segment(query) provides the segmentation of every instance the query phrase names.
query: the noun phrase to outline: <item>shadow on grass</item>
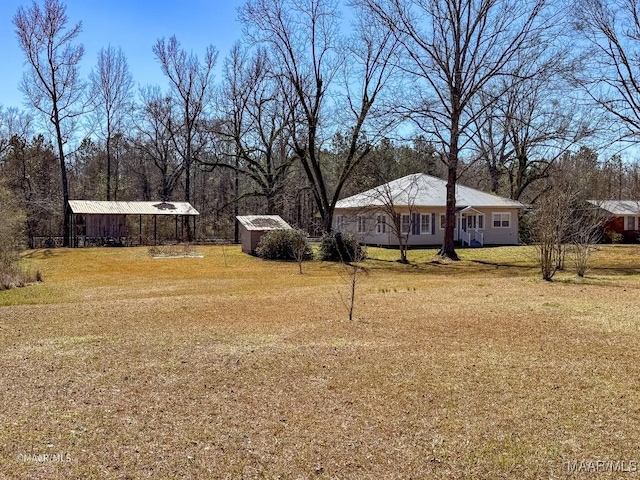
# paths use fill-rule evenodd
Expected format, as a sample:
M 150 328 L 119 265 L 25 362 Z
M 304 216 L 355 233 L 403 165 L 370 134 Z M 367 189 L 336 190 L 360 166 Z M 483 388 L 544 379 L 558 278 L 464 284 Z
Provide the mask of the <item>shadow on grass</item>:
M 500 262 L 493 262 L 478 260 L 443 261 L 435 258 L 431 260 L 419 262 L 412 262 L 404 264 L 396 260 L 373 258 L 366 258 L 371 269 L 381 271 L 391 271 L 399 273 L 416 274 L 459 275 L 459 276 L 483 274 L 497 274 L 501 276 L 519 276 L 536 271 L 537 267 L 533 265 L 524 265 L 512 263 Z
M 640 276 L 640 267 L 616 266 L 605 266 L 601 267 L 594 267 L 589 269 L 589 272 L 596 273 L 604 275 L 633 276 Z
M 505 268 L 511 268 L 525 270 L 529 270 L 538 268 L 537 266 L 529 265 L 521 265 L 513 263 L 499 262 L 493 262 L 481 260 L 467 260 L 468 262 L 475 263 L 488 266 L 492 266 L 496 268 L 504 267 Z
M 60 249 L 38 249 L 36 250 L 32 250 L 22 254 L 22 258 L 31 259 L 47 259 L 60 256 L 61 254 Z

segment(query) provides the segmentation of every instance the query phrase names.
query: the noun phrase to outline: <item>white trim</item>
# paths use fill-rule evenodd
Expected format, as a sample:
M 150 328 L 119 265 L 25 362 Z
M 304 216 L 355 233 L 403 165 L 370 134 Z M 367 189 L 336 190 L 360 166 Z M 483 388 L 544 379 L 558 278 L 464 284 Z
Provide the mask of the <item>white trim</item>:
M 492 222 L 491 224 L 492 228 L 502 229 L 511 228 L 511 212 L 492 212 Z M 498 225 L 496 227 L 496 220 L 498 221 Z M 505 220 L 506 218 L 507 225 L 505 225 Z
M 386 215 L 378 215 L 376 218 L 376 233 L 379 234 L 385 234 L 386 232 L 386 223 L 387 225 L 386 219 Z
M 419 230 L 421 235 L 430 235 L 431 233 L 431 213 L 429 212 L 427 213 L 421 213 L 420 220 Z M 426 217 L 426 228 L 423 231 L 423 226 L 425 225 L 424 221 Z

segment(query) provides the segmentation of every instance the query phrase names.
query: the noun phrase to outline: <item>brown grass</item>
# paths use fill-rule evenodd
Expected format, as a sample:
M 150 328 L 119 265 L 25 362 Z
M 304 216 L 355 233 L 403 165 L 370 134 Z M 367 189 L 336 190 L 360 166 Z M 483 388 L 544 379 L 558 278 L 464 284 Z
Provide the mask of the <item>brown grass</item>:
M 309 262 L 300 276 L 296 263 L 267 262 L 241 254 L 238 247 L 198 247 L 204 258 L 153 259 L 144 248 L 116 249 L 42 250 L 27 253 L 25 263 L 43 272 L 45 283 L 0 294 L 0 478 L 258 478 L 379 479 L 438 478 L 613 478 L 606 472 L 572 475 L 567 473 L 567 461 L 639 461 L 640 401 L 640 302 L 640 249 L 636 246 L 603 246 L 594 256 L 595 266 L 583 280 L 563 271 L 552 284 L 540 280 L 528 247 L 462 250 L 460 263 L 431 263 L 435 251 L 409 251 L 410 265 L 396 264 L 397 252 L 372 248 L 357 298 L 354 322 L 349 322 L 339 295 L 346 287 L 339 264 Z

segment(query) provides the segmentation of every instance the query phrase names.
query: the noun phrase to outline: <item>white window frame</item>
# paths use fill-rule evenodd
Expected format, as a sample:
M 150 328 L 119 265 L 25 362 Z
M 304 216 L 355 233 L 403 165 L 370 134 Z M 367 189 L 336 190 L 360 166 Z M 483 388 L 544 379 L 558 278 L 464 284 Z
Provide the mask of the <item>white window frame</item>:
M 625 230 L 632 231 L 634 231 L 638 229 L 638 225 L 637 221 L 638 219 L 634 216 L 627 216 L 626 221 L 626 226 Z M 631 224 L 631 221 L 633 221 L 633 224 Z
M 492 212 L 492 228 L 498 228 L 502 229 L 511 228 L 511 212 Z M 496 226 L 496 221 L 498 221 L 499 226 Z M 506 225 L 504 224 L 506 219 Z
M 382 234 L 386 233 L 386 223 L 387 225 L 386 219 L 386 215 L 378 215 L 376 221 L 376 231 L 378 234 Z
M 421 214 L 420 219 L 420 234 L 423 235 L 430 235 L 431 233 L 431 213 L 427 213 L 425 214 Z M 425 226 L 426 224 L 426 228 L 422 228 Z M 426 218 L 426 223 L 425 221 Z
M 410 234 L 411 230 L 411 215 L 409 214 L 401 214 L 400 220 L 400 224 L 401 234 L 405 235 L 406 234 Z M 405 217 L 407 221 L 405 222 Z
M 358 226 L 357 233 L 362 234 L 367 233 L 367 224 L 366 220 L 367 220 L 366 216 L 360 215 L 358 215 L 357 218 Z
M 444 230 L 446 226 L 446 214 L 440 214 L 439 217 L 439 228 L 440 230 Z
M 341 231 L 341 232 L 344 230 L 346 222 L 345 221 L 345 216 L 343 215 L 337 215 L 336 218 L 336 230 Z

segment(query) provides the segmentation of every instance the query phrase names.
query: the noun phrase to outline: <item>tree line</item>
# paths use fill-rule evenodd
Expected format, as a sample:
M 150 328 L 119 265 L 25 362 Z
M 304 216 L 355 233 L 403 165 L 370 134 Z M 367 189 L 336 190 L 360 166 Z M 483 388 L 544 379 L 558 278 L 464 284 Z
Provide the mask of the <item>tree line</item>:
M 62 236 L 68 245 L 70 229 L 63 209 L 70 198 L 105 200 L 178 200 L 191 202 L 202 214 L 199 238 L 237 238 L 236 214 L 276 213 L 314 236 L 331 229 L 335 204 L 341 198 L 410 173 L 423 172 L 447 179 L 447 202 L 445 238 L 440 254 L 454 259 L 455 186 L 459 182 L 532 204 L 549 193 L 572 158 L 598 180 L 585 184 L 589 197 L 638 198 L 638 162 L 620 157 L 615 148 L 629 147 L 632 156 L 640 122 L 640 100 L 635 55 L 640 23 L 635 1 L 583 0 L 577 6 L 553 0 L 354 0 L 343 5 L 335 0 L 248 0 L 238 11 L 244 34 L 222 61 L 212 44 L 200 58 L 174 36 L 158 39 L 151 50 L 168 87 L 135 85 L 122 49 L 110 45 L 102 49 L 88 78 L 81 78 L 78 67 L 85 53 L 81 43 L 82 23 L 71 23 L 61 0 L 46 0 L 19 8 L 12 21 L 27 64 L 21 87 L 30 110 L 0 109 L 0 170 L 3 182 L 25 214 L 28 236 Z

